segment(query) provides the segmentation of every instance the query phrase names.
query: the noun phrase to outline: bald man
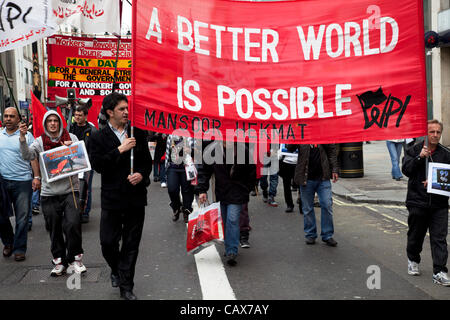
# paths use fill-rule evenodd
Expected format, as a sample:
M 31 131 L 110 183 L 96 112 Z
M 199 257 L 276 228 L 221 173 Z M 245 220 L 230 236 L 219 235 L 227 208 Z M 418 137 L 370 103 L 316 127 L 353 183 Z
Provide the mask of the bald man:
M 27 237 L 32 193 L 33 189 L 40 189 L 40 173 L 37 160 L 34 160 L 32 165 L 29 161 L 24 161 L 21 155 L 19 139 L 20 135 L 19 127 L 20 117 L 17 109 L 11 107 L 4 110 L 3 117 L 3 128 L 0 129 L 0 180 L 6 193 L 14 208 L 16 224 L 14 233 L 9 218 L 4 213 L 0 213 L 0 237 L 4 245 L 3 256 L 8 257 L 13 254 L 16 261 L 24 261 L 27 248 Z M 26 137 L 27 143 L 29 146 L 35 140 L 29 132 Z

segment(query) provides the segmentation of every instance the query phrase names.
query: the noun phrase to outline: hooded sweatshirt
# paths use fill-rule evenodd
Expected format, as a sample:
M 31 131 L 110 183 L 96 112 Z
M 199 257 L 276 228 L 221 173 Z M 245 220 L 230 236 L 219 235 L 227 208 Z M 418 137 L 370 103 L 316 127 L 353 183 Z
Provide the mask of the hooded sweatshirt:
M 48 136 L 54 142 L 58 141 L 62 134 L 63 130 L 63 126 L 62 121 L 59 115 L 56 111 L 51 110 L 46 112 L 43 118 L 43 122 L 44 134 Z M 52 196 L 68 194 L 72 192 L 71 184 L 69 179 L 69 177 L 48 183 L 46 175 L 42 174 L 41 189 L 41 196 Z M 45 172 L 43 164 L 39 156 L 40 153 L 44 151 L 42 136 L 39 136 L 29 147 L 25 141 L 20 143 L 20 149 L 24 160 L 33 160 L 37 158 L 39 159 L 41 173 Z M 53 139 L 48 132 L 45 124 L 46 120 L 51 115 L 55 115 L 59 118 L 60 128 L 57 139 Z M 79 191 L 79 184 L 78 175 L 73 175 L 71 178 L 74 191 Z M 73 142 L 77 142 L 78 140 L 76 136 L 69 133 L 70 137 Z

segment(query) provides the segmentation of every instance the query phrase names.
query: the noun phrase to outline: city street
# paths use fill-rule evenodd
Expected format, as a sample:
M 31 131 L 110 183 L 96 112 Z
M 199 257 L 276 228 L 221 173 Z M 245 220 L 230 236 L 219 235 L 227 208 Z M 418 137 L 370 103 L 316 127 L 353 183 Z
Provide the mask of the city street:
M 146 209 L 146 218 L 135 277 L 135 293 L 142 300 L 200 300 L 204 299 L 247 300 L 322 300 L 419 299 L 449 299 L 449 289 L 432 283 L 432 265 L 428 235 L 425 241 L 421 264 L 422 276 L 414 277 L 408 275 L 406 251 L 407 213 L 405 206 L 386 203 L 351 202 L 343 197 L 334 196 L 335 239 L 340 244 L 335 248 L 326 246 L 319 238 L 315 245 L 306 245 L 304 241 L 303 218 L 296 207 L 293 213 L 285 213 L 281 179 L 276 199 L 280 205 L 275 209 L 262 202 L 262 196 L 252 197 L 249 206 L 250 222 L 253 229 L 250 236 L 251 249 L 239 249 L 238 263 L 237 267 L 229 267 L 223 259 L 224 247 L 220 245 L 206 249 L 196 257 L 186 254 L 186 225 L 181 220 L 172 223 L 167 189 L 162 189 L 158 183 L 152 183 L 148 190 L 149 205 Z M 33 217 L 33 229 L 29 234 L 27 258 L 24 262 L 15 262 L 13 258 L 0 258 L 0 296 L 4 299 L 110 300 L 119 298 L 119 290 L 111 287 L 109 279 L 109 270 L 102 256 L 99 241 L 100 200 L 99 174 L 94 179 L 94 197 L 91 221 L 83 226 L 84 261 L 89 271 L 81 277 L 80 290 L 74 287 L 75 281 L 67 283 L 70 275 L 55 279 L 50 277 L 51 266 L 50 241 L 45 228 L 42 214 Z M 378 168 L 385 165 L 374 156 L 384 151 L 383 161 L 389 161 L 384 141 L 379 141 L 365 146 L 365 166 L 373 171 L 372 161 L 378 161 Z M 351 185 L 356 179 L 341 179 L 333 188 Z M 316 216 L 320 222 L 320 209 L 316 207 Z M 390 170 L 386 169 L 384 177 L 390 178 Z M 405 189 L 406 182 L 401 182 L 401 187 Z

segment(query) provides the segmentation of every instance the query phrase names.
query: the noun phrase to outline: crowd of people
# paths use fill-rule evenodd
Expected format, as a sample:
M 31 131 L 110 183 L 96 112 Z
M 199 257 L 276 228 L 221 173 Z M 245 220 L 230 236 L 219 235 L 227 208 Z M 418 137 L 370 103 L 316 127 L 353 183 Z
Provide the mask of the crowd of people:
M 276 200 L 278 184 L 281 176 L 286 212 L 293 212 L 295 207 L 293 195 L 297 195 L 298 212 L 303 214 L 305 241 L 306 245 L 314 245 L 318 236 L 328 246 L 335 247 L 332 196 L 332 184 L 340 178 L 337 151 L 335 144 L 318 144 L 269 146 L 265 158 L 255 161 L 251 144 L 216 141 L 198 141 L 180 136 L 146 132 L 135 127 L 133 133 L 128 120 L 128 100 L 125 95 L 114 92 L 104 98 L 102 108 L 104 122 L 99 131 L 87 121 L 88 109 L 82 106 L 77 107 L 69 132 L 64 126 L 60 115 L 56 111 L 48 110 L 43 119 L 44 133 L 38 137 L 33 136 L 15 108 L 7 108 L 3 115 L 3 127 L 0 131 L 0 236 L 4 246 L 3 257 L 13 256 L 16 261 L 25 261 L 30 218 L 36 204 L 45 217 L 46 228 L 49 233 L 53 268 L 50 275 L 57 277 L 66 273 L 70 267 L 75 273 L 85 273 L 87 269 L 83 262 L 82 223 L 88 223 L 92 199 L 92 180 L 95 170 L 101 177 L 101 200 L 100 243 L 103 256 L 111 270 L 110 277 L 112 287 L 119 287 L 121 298 L 128 300 L 138 299 L 133 293 L 135 265 L 137 261 L 147 202 L 147 190 L 153 169 L 153 182 L 159 182 L 162 188 L 167 188 L 172 221 L 177 222 L 182 214 L 185 224 L 193 210 L 194 198 L 200 205 L 208 202 L 208 190 L 213 189 L 213 201 L 220 201 L 221 213 L 224 224 L 226 264 L 236 266 L 239 248 L 250 248 L 249 237 L 251 229 L 248 204 L 252 196 L 257 196 L 261 189 L 263 201 L 273 208 L 279 205 Z M 403 174 L 409 178 L 406 205 L 409 210 L 407 243 L 408 271 L 409 275 L 419 275 L 420 254 L 425 235 L 429 229 L 433 262 L 433 282 L 450 287 L 450 281 L 447 276 L 447 247 L 448 197 L 426 193 L 425 159 L 450 165 L 450 152 L 439 144 L 443 128 L 442 123 L 435 120 L 428 123 L 428 144 L 420 142 L 406 149 L 402 169 Z M 79 176 L 75 174 L 49 183 L 45 170 L 39 158 L 41 153 L 61 146 L 69 146 L 76 141 L 84 141 L 93 169 Z M 196 156 L 195 149 L 209 152 L 213 161 L 201 161 L 192 172 L 187 172 Z M 314 206 L 319 206 L 321 214 L 320 236 L 316 222 Z M 400 166 L 395 166 L 392 171 L 393 179 L 401 179 Z M 153 160 L 147 142 L 156 142 Z M 14 231 L 9 218 L 13 214 L 16 222 Z M 394 155 L 395 142 L 387 145 Z

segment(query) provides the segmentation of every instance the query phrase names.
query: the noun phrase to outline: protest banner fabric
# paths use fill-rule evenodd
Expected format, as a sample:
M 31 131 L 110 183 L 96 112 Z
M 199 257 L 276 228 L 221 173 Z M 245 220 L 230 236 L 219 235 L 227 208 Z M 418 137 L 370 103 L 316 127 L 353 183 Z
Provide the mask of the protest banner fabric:
M 251 137 L 263 137 L 262 130 L 276 130 L 282 143 L 331 143 L 415 137 L 425 135 L 427 114 L 422 2 L 418 0 L 353 0 L 258 2 L 215 0 L 133 0 L 133 53 L 132 88 L 133 92 L 132 121 L 139 128 L 170 134 L 175 129 L 185 129 L 191 134 L 221 132 L 224 137 L 227 129 L 253 129 L 257 133 Z
M 11 0 L 0 2 L 0 52 L 6 51 L 22 47 L 38 40 L 42 38 L 50 36 L 57 31 L 57 27 L 55 21 L 51 19 L 51 9 L 50 0 Z
M 65 0 L 52 0 L 52 15 L 58 24 L 66 23 L 76 28 L 79 32 L 87 34 L 104 34 L 105 32 L 120 34 L 120 14 L 119 6 L 120 0 L 73 0 L 69 1 Z
M 92 98 L 92 106 L 88 116 L 88 120 L 97 126 L 97 118 L 104 96 L 108 94 L 112 91 L 112 87 L 116 62 L 117 38 L 94 38 L 61 36 L 57 35 L 48 39 L 47 43 L 48 61 L 48 93 L 50 100 L 54 100 L 55 95 L 63 97 L 67 97 L 67 89 L 75 89 L 77 98 Z M 119 88 L 117 91 L 127 95 L 131 94 L 131 39 L 121 39 L 119 50 L 118 71 L 117 81 Z

